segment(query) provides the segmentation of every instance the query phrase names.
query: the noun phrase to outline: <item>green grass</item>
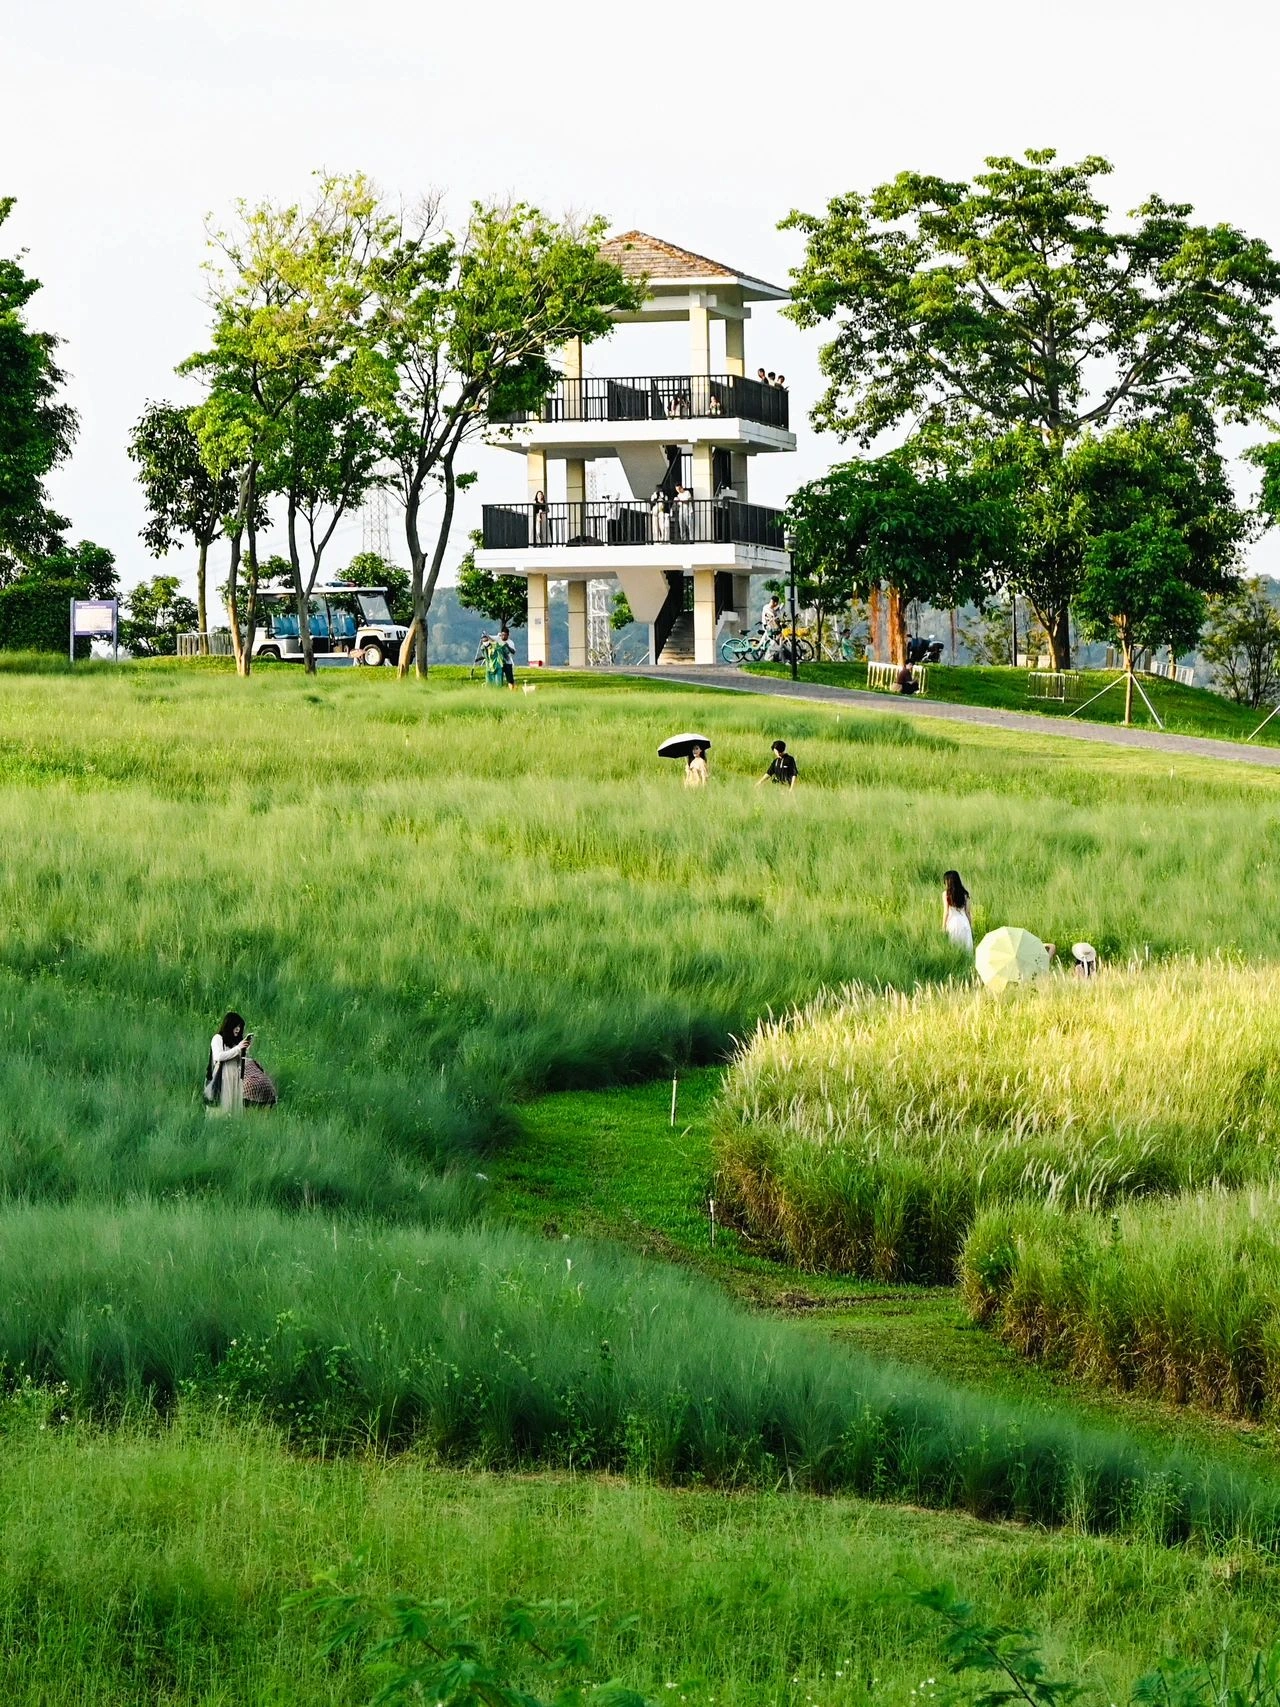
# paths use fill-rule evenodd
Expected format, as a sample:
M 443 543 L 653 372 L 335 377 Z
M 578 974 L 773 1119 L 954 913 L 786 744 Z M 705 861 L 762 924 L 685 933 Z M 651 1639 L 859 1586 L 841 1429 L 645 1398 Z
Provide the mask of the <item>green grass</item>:
M 116 1707 L 141 1701 L 173 1707 L 346 1707 L 369 1698 L 345 1668 L 324 1659 L 316 1625 L 279 1607 L 320 1568 L 338 1568 L 371 1591 L 406 1591 L 475 1606 L 479 1629 L 491 1628 L 506 1598 L 571 1599 L 602 1614 L 601 1670 L 660 1699 L 744 1707 L 763 1703 L 909 1706 L 912 1688 L 938 1672 L 938 1629 L 902 1599 L 906 1587 L 952 1582 L 995 1617 L 1044 1632 L 1054 1673 L 1083 1676 L 1120 1701 L 1134 1678 L 1167 1652 L 1205 1653 L 1225 1629 L 1246 1649 L 1274 1631 L 1278 1568 L 1246 1547 L 1205 1554 L 1142 1543 L 1057 1534 L 863 1502 L 790 1493 L 724 1494 L 581 1476 L 505 1477 L 438 1471 L 414 1455 L 321 1462 L 284 1451 L 269 1431 L 237 1429 L 189 1416 L 161 1434 L 130 1424 L 106 1435 L 77 1424 L 49 1427 L 30 1395 L 4 1409 L 0 1479 L 0 1692 L 12 1707 Z M 635 1627 L 613 1634 L 610 1627 L 633 1614 Z
M 1280 1054 L 1280 983 L 1274 970 L 1207 961 L 1144 964 L 1138 971 L 1104 973 L 1086 984 L 1063 974 L 1000 997 L 973 985 L 883 997 L 854 989 L 789 1019 L 762 1025 L 727 1079 L 718 1147 L 719 1168 L 749 1227 L 801 1265 L 892 1279 L 948 1282 L 974 1214 L 984 1204 L 1024 1198 L 1088 1211 L 1130 1197 L 1270 1177 L 1280 1132 L 1274 1065 Z
M 1078 701 L 1064 703 L 1028 697 L 1028 670 L 994 666 L 943 665 L 928 666 L 926 699 L 946 703 L 967 704 L 1060 718 L 1070 715 L 1117 677 L 1114 671 L 1083 671 L 1084 688 Z M 1226 740 L 1244 740 L 1258 728 L 1266 713 L 1242 706 L 1210 690 L 1143 675 L 1141 683 L 1164 728 L 1170 732 Z M 799 666 L 800 679 L 849 689 L 866 690 L 866 664 L 816 663 Z M 1124 691 L 1122 686 L 1111 689 L 1093 704 L 1077 712 L 1077 720 L 1110 724 L 1123 723 Z M 1134 727 L 1157 728 L 1139 694 L 1134 692 Z M 750 673 L 789 676 L 789 668 L 783 664 L 763 663 L 745 666 Z M 1279 718 L 1257 736 L 1258 744 L 1280 745 Z
M 639 1148 L 632 1095 L 665 1107 L 670 1064 L 719 1062 L 759 1019 L 854 978 L 874 989 L 940 984 L 959 967 L 937 924 L 939 873 L 960 867 L 983 919 L 1021 918 L 1064 942 L 1085 933 L 1106 953 L 1270 952 L 1280 891 L 1280 778 L 1065 743 L 601 680 L 542 677 L 533 695 L 498 695 L 440 671 L 425 690 L 386 673 L 262 671 L 245 685 L 215 663 L 0 673 L 0 1338 L 11 1383 L 22 1366 L 68 1385 L 56 1406 L 128 1420 L 101 1436 L 79 1420 L 6 1441 L 0 1586 L 8 1696 L 33 1700 L 351 1700 L 355 1684 L 310 1658 L 312 1637 L 283 1633 L 275 1607 L 307 1569 L 369 1546 L 384 1584 L 479 1596 L 485 1616 L 513 1589 L 598 1597 L 650 1620 L 618 1667 L 648 1688 L 704 1667 L 722 1701 L 834 1700 L 832 1656 L 885 1666 L 903 1703 L 917 1638 L 867 1602 L 898 1571 L 988 1585 L 994 1614 L 1022 1615 L 1042 1592 L 1053 1652 L 1110 1655 L 1120 1688 L 1176 1627 L 1166 1601 L 1185 1591 L 1209 1632 L 1228 1614 L 1247 1641 L 1261 1636 L 1265 1601 L 1222 1586 L 1271 1577 L 1245 1542 L 1230 1542 L 1229 1566 L 1155 1546 L 1156 1536 L 1272 1536 L 1273 1490 L 1226 1451 L 1166 1463 L 1158 1441 L 1083 1428 L 1047 1377 L 1020 1408 L 1012 1381 L 938 1354 L 962 1333 L 913 1307 L 919 1342 L 875 1328 L 873 1295 L 780 1271 L 732 1229 L 709 1251 L 704 1199 L 715 1176 L 703 1112 L 715 1075 L 686 1073 L 678 1126 Z M 247 1014 L 283 1102 L 267 1120 L 210 1121 L 198 1099 L 209 1032 L 228 1004 Z M 694 717 L 714 736 L 712 788 L 695 800 L 653 749 Z M 1054 1522 L 1055 1537 L 796 1491 L 804 1485 Z M 314 1463 L 273 1436 L 226 1431 L 217 1407 L 274 1416 L 295 1444 L 397 1443 L 398 1460 L 359 1451 Z M 753 787 L 777 733 L 799 751 L 804 786 L 788 797 Z M 818 1296 L 812 1321 L 756 1321 L 718 1296 L 710 1281 L 795 1308 Z M 867 1360 L 832 1336 L 939 1367 L 950 1383 Z M 629 1484 L 531 1474 L 566 1463 L 629 1476 Z M 623 1234 L 645 1257 L 594 1250 L 582 1234 Z M 1097 1547 L 1072 1530 L 1118 1524 L 1129 1539 Z M 595 1089 L 616 1113 L 597 1133 L 582 1093 Z M 441 1461 L 510 1467 L 503 1478 L 428 1468 Z M 184 1421 L 167 1434 L 148 1407 L 157 1398 Z M 705 1273 L 681 1278 L 658 1260 L 672 1255 Z
M 1280 1548 L 1280 1489 L 1184 1456 L 1152 1454 L 1125 1438 L 876 1364 L 795 1327 L 746 1314 L 707 1283 L 601 1245 L 528 1240 L 515 1232 L 395 1232 L 231 1208 L 136 1206 L 105 1211 L 76 1206 L 8 1211 L 0 1220 L 0 1367 L 65 1393 L 65 1404 L 93 1415 L 117 1415 L 122 1404 L 164 1405 L 189 1392 L 221 1407 L 269 1416 L 307 1444 L 423 1446 L 441 1461 L 500 1468 L 576 1466 L 709 1484 L 843 1490 L 990 1516 L 1146 1534 L 1155 1539 L 1241 1537 Z
M 1192 1402 L 1232 1416 L 1276 1418 L 1280 1395 L 1280 1209 L 1273 1186 L 1249 1191 L 1211 1191 L 1166 1202 L 1129 1205 L 1110 1218 L 1061 1216 L 1022 1208 L 993 1209 L 978 1218 L 966 1243 L 962 1268 L 965 1293 L 975 1317 L 994 1323 L 1006 1343 L 1080 1377 L 1182 1403 Z

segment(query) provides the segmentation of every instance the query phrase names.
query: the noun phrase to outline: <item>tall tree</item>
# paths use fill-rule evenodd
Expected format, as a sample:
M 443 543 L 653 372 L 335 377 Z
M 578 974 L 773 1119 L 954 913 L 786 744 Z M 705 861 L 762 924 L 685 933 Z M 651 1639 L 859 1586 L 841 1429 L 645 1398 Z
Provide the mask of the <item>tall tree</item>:
M 301 398 L 319 393 L 342 365 L 374 361 L 377 340 L 369 325 L 374 266 L 395 242 L 398 222 L 381 208 L 375 188 L 363 175 L 325 176 L 308 207 L 240 204 L 233 232 L 211 231 L 213 328 L 209 347 L 186 360 L 179 370 L 203 376 L 210 395 L 192 417 L 206 462 L 218 477 L 237 470 L 237 501 L 229 523 L 231 547 L 228 602 L 238 673 L 249 675 L 257 616 L 257 519 L 261 496 L 285 464 L 290 420 Z M 247 601 L 242 608 L 239 582 L 242 554 L 247 572 Z
M 469 548 L 458 566 L 456 588 L 458 601 L 462 608 L 473 611 L 502 627 L 523 628 L 528 624 L 528 583 L 525 577 L 499 575 L 477 568 L 473 555 L 482 543 L 482 534 L 477 531 L 471 535 Z
M 420 676 L 426 672 L 426 621 L 449 541 L 458 491 L 475 477 L 458 466 L 466 446 L 486 430 L 491 414 L 537 409 L 554 380 L 552 357 L 569 340 L 593 341 L 612 330 L 611 310 L 638 307 L 640 292 L 598 251 L 606 228 L 601 220 L 556 222 L 527 204 L 476 205 L 460 234 L 445 231 L 435 208 L 427 208 L 380 275 L 381 321 L 387 353 L 398 371 L 398 390 L 391 416 L 392 457 L 403 507 L 412 581 L 413 616 L 399 662 L 401 676 L 413 661 Z M 444 500 L 430 552 L 423 538 L 423 504 L 434 488 Z
M 176 654 L 178 633 L 189 628 L 197 620 L 197 607 L 179 593 L 179 581 L 176 576 L 156 575 L 149 581 L 135 586 L 124 601 L 126 615 L 120 626 L 120 639 L 127 648 L 142 656 L 172 656 Z
M 58 396 L 65 377 L 54 359 L 59 341 L 54 335 L 30 329 L 25 311 L 41 284 L 25 273 L 18 258 L 0 257 L 0 551 L 27 560 L 50 548 L 66 521 L 48 511 L 44 480 L 70 453 L 77 427 L 76 413 Z M 4 224 L 14 205 L 14 197 L 0 198 L 0 225 Z
M 377 404 L 383 367 L 376 361 L 344 363 L 315 389 L 299 393 L 282 420 L 277 452 L 265 470 L 268 486 L 284 494 L 289 563 L 306 674 L 316 669 L 309 617 L 309 601 L 318 580 L 323 558 L 341 520 L 355 508 L 378 480 L 378 467 L 386 449 Z
M 790 315 L 802 326 L 836 325 L 820 357 L 828 385 L 814 412 L 815 424 L 867 445 L 881 432 L 929 417 L 964 433 L 1027 430 L 1048 454 L 1039 469 L 1048 489 L 1041 507 L 1049 517 L 1054 495 L 1053 461 L 1083 431 L 1123 419 L 1254 420 L 1280 401 L 1280 347 L 1270 309 L 1280 296 L 1280 265 L 1266 244 L 1228 225 L 1195 224 L 1190 206 L 1151 195 L 1127 221 L 1116 223 L 1097 186 L 1112 168 L 1097 155 L 1064 165 L 1047 149 L 991 159 L 971 184 L 908 171 L 868 193 L 835 197 L 821 217 L 793 211 L 782 226 L 805 234 L 806 257 L 795 273 Z M 1042 611 L 1057 668 L 1070 661 L 1066 597 Z
M 1211 602 L 1207 625 L 1201 643 L 1201 654 L 1213 668 L 1218 684 L 1231 698 L 1254 709 L 1275 703 L 1280 696 L 1280 613 L 1263 577 L 1252 577 L 1224 596 Z
M 164 557 L 179 539 L 190 539 L 197 547 L 197 619 L 201 654 L 208 652 L 207 567 L 209 548 L 237 506 L 238 477 L 232 468 L 215 477 L 206 464 L 191 419 L 192 409 L 165 402 L 148 402 L 129 439 L 129 455 L 138 466 L 148 514 L 140 536 L 154 556 Z M 156 577 L 151 585 L 158 585 L 166 578 Z
M 958 471 L 922 475 L 912 468 L 906 453 L 881 458 L 840 463 L 793 494 L 787 510 L 795 533 L 795 560 L 799 579 L 816 576 L 839 585 L 842 598 L 869 598 L 883 588 L 888 596 L 890 657 L 892 662 L 906 662 L 906 607 L 915 600 L 945 609 L 991 593 L 1014 524 L 1001 484 Z

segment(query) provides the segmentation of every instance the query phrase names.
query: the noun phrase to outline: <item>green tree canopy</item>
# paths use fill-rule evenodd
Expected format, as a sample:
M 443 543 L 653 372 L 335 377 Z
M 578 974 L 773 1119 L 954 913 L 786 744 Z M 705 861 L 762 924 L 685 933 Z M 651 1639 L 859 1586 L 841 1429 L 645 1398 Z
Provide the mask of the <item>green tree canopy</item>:
M 903 452 L 873 460 L 856 460 L 833 466 L 826 474 L 798 489 L 787 509 L 795 537 L 794 552 L 798 583 L 821 583 L 835 602 L 868 597 L 883 588 L 889 592 L 891 644 L 895 661 L 904 660 L 906 606 L 916 600 L 945 609 L 971 600 L 982 601 L 995 587 L 1015 524 L 1000 480 L 958 470 L 921 474 Z
M 178 632 L 192 629 L 197 619 L 196 605 L 180 593 L 178 576 L 156 575 L 149 581 L 136 585 L 124 601 L 125 616 L 120 624 L 120 641 L 132 651 L 143 656 L 172 656 L 176 654 Z
M 482 535 L 473 532 L 469 549 L 459 564 L 457 579 L 457 595 L 461 607 L 474 611 L 502 627 L 526 627 L 528 620 L 528 582 L 524 576 L 500 576 L 477 568 L 474 559 L 475 550 L 481 545 Z
M 47 508 L 44 480 L 70 453 L 77 427 L 76 414 L 59 396 L 64 377 L 54 358 L 59 340 L 52 334 L 36 331 L 27 324 L 26 308 L 40 287 L 39 281 L 26 274 L 18 258 L 0 257 L 0 550 L 25 559 L 47 550 L 66 522 Z M 0 198 L 0 225 L 4 224 L 14 205 L 14 197 Z
M 431 207 L 383 265 L 379 290 L 386 352 L 397 372 L 398 388 L 390 419 L 397 488 L 402 496 L 412 579 L 413 619 L 401 658 L 402 673 L 412 657 L 420 674 L 425 668 L 425 645 L 419 645 L 448 544 L 458 490 L 475 476 L 459 470 L 458 460 L 466 445 L 486 431 L 491 417 L 538 407 L 554 380 L 554 356 L 570 340 L 594 341 L 611 331 L 613 310 L 639 306 L 640 290 L 598 252 L 607 227 L 601 219 L 556 222 L 528 203 L 473 205 L 467 224 L 456 234 L 446 229 Z M 433 486 L 444 498 L 430 553 L 422 537 L 422 505 Z
M 1259 419 L 1280 402 L 1280 344 L 1272 311 L 1280 295 L 1280 264 L 1266 243 L 1227 225 L 1196 222 L 1190 206 L 1152 195 L 1128 218 L 1115 218 L 1099 187 L 1112 166 L 1096 155 L 1068 165 L 1043 148 L 1019 158 L 992 156 L 971 183 L 908 171 L 868 192 L 835 197 L 822 216 L 793 212 L 782 226 L 802 232 L 807 246 L 787 312 L 802 326 L 834 329 L 820 356 L 827 387 L 813 414 L 816 425 L 868 445 L 882 432 L 927 421 L 963 441 L 1004 440 L 995 460 L 1018 467 L 1023 544 L 1013 583 L 1030 597 L 1048 634 L 1056 668 L 1069 664 L 1068 604 L 1082 584 L 1085 546 L 1069 473 L 1059 465 L 1074 438 L 1114 422 L 1193 420 L 1201 434 L 1212 434 L 1214 421 Z
M 1228 594 L 1211 601 L 1207 625 L 1200 644 L 1203 657 L 1213 667 L 1217 683 L 1232 699 L 1255 709 L 1275 703 L 1280 696 L 1280 611 L 1268 590 L 1268 583 L 1260 576 L 1245 581 Z
M 337 573 L 334 580 L 353 586 L 382 587 L 387 595 L 388 605 L 396 622 L 407 625 L 411 618 L 411 579 L 407 571 L 383 558 L 374 551 L 363 551 L 354 555 L 347 567 Z

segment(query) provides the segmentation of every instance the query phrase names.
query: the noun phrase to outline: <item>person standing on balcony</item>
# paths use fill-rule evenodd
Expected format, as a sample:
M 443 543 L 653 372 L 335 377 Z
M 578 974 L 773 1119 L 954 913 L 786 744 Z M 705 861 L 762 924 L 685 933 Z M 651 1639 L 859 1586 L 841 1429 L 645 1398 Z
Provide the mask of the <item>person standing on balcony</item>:
M 548 505 L 545 492 L 540 490 L 535 493 L 532 506 L 533 518 L 533 544 L 538 545 L 548 544 Z
M 670 516 L 667 497 L 660 487 L 654 490 L 650 502 L 651 540 L 655 543 L 668 543 L 670 538 Z
M 757 371 L 757 382 L 763 386 L 767 386 L 770 382 L 766 371 L 761 366 Z
M 690 542 L 693 537 L 692 525 L 693 509 L 692 493 L 682 485 L 677 485 L 674 493 L 675 539 L 684 542 Z

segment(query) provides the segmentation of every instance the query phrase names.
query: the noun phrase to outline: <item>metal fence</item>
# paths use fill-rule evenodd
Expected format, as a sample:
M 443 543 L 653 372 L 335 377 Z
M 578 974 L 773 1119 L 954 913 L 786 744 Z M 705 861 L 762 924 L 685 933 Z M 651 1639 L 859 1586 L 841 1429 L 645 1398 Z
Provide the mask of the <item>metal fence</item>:
M 483 548 L 499 550 L 522 550 L 542 547 L 725 543 L 742 543 L 781 551 L 784 546 L 784 515 L 778 510 L 722 498 L 707 500 L 684 499 L 666 503 L 611 499 L 537 504 L 488 505 L 483 508 Z
M 234 649 L 231 632 L 227 629 L 217 629 L 203 634 L 198 631 L 180 632 L 177 637 L 177 655 L 182 659 L 206 654 L 216 656 L 234 656 Z M 206 643 L 202 648 L 202 640 Z
M 733 418 L 785 429 L 789 426 L 789 392 L 785 389 L 738 375 L 681 375 L 615 378 L 561 378 L 536 411 L 495 411 L 490 418 L 496 424 L 520 424 L 532 419 L 545 423 L 580 422 L 674 421 L 688 419 Z

